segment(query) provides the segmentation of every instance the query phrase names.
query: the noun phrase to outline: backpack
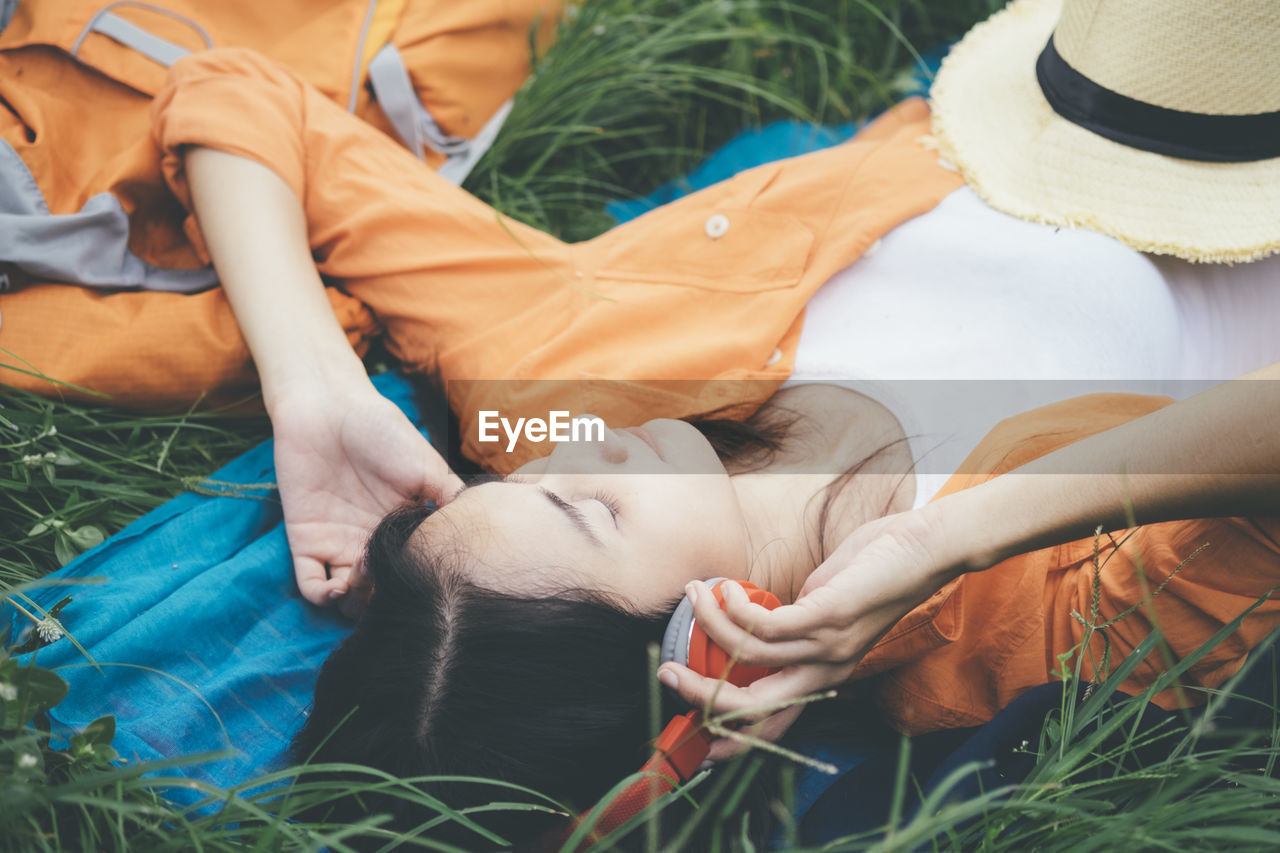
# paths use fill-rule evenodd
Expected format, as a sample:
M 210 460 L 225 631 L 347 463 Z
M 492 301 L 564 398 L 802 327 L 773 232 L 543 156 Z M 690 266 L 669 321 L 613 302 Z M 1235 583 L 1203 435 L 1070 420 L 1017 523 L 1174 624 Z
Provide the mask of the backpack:
M 396 139 L 454 183 L 459 185 L 494 138 L 529 70 L 531 30 L 535 45 L 547 43 L 558 12 L 559 0 L 283 0 L 208 3 L 201 0 L 62 0 L 41 2 L 4 0 L 0 15 L 12 16 L 0 34 L 0 293 L 21 283 L 64 283 L 108 290 L 135 289 L 190 293 L 215 286 L 215 273 L 197 258 L 181 228 L 180 208 L 164 191 L 149 133 L 149 101 L 164 84 L 168 66 L 190 51 L 229 46 L 248 47 L 290 66 L 327 96 Z

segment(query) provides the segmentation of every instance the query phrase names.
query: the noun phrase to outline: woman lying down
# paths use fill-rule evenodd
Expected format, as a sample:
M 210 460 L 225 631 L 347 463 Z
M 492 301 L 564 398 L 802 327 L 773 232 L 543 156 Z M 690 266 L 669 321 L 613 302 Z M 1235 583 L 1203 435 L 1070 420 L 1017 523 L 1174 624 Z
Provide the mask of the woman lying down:
M 244 52 L 212 52 L 177 62 L 153 109 L 164 177 L 193 214 L 259 373 L 274 432 L 282 501 L 301 592 L 316 603 L 352 596 L 353 539 L 402 498 L 430 495 L 440 508 L 399 509 L 377 528 L 365 557 L 373 594 L 356 632 L 324 669 L 298 755 L 378 766 L 401 777 L 465 774 L 526 786 L 582 810 L 646 758 L 649 647 L 683 597 L 706 635 L 745 664 L 780 669 L 746 686 L 724 686 L 673 660 L 658 671 L 670 704 L 748 713 L 834 686 L 873 698 L 885 722 L 910 734 L 980 723 L 1051 673 L 1085 633 L 1071 613 L 1092 614 L 1095 545 L 1101 567 L 1099 620 L 1142 606 L 1108 629 L 1115 662 L 1159 624 L 1172 657 L 1152 655 L 1122 685 L 1138 692 L 1279 583 L 1280 403 L 1275 366 L 1177 402 L 1115 394 L 1066 400 L 1002 422 L 974 447 L 958 474 L 935 496 L 907 473 L 924 462 L 902 420 L 878 401 L 843 390 L 801 386 L 766 398 L 786 378 L 824 360 L 805 340 L 825 318 L 850 321 L 837 343 L 860 358 L 844 375 L 876 375 L 874 365 L 930 356 L 911 376 L 976 378 L 973 371 L 952 372 L 959 347 L 1028 378 L 1178 376 L 1181 358 L 1258 338 L 1242 371 L 1274 362 L 1275 336 L 1259 321 L 1278 289 L 1259 286 L 1208 346 L 1190 348 L 1170 304 L 1163 274 L 1128 309 L 1099 307 L 1102 297 L 1131 298 L 1151 260 L 1088 231 L 1036 226 L 1060 254 L 1026 248 L 1033 234 L 987 218 L 963 246 L 941 240 L 982 209 L 919 141 L 930 125 L 923 103 L 899 106 L 845 146 L 757 169 L 574 247 L 500 218 L 282 70 Z M 738 380 L 738 399 L 687 398 L 642 387 L 640 401 L 604 394 L 602 415 L 618 428 L 599 442 L 561 445 L 541 460 L 475 443 L 472 428 L 486 398 L 470 379 L 573 379 L 620 380 Z M 373 391 L 321 287 L 320 273 L 369 306 L 402 363 L 445 380 L 471 458 L 511 477 L 457 491 L 446 465 Z M 1238 631 L 1182 675 L 1183 691 L 1156 697 L 1166 708 L 1223 683 L 1279 618 L 1269 598 L 1245 617 Z M 861 294 L 880 270 L 884 302 L 910 308 L 874 335 L 877 313 L 820 309 L 835 283 Z M 537 836 L 556 821 L 533 811 L 476 813 L 513 841 Z M 783 602 L 770 612 L 727 583 L 722 612 L 703 582 L 717 576 L 753 582 Z M 434 782 L 429 791 L 454 807 L 491 802 L 492 787 Z M 952 296 L 930 335 L 912 322 L 937 299 L 909 300 L 928 282 Z M 744 428 L 704 420 L 726 402 L 757 412 Z M 758 736 L 778 738 L 799 713 L 794 707 L 759 719 Z M 1085 676 L 1107 669 L 1100 641 L 1086 649 Z M 367 800 L 349 804 L 352 818 L 396 806 Z M 1102 370 L 1081 374 L 1078 355 L 1096 355 Z M 1205 299 L 1186 315 L 1221 320 Z M 398 822 L 413 827 L 434 816 L 404 812 Z M 715 743 L 709 757 L 723 760 L 733 745 Z M 1154 348 L 1172 361 L 1149 365 Z M 1000 289 L 977 299 L 980 282 Z
M 1255 476 L 1256 492 L 1230 476 L 1244 446 L 1228 440 L 1207 453 L 1186 440 L 1199 418 L 1256 383 L 1242 380 L 1168 407 L 1161 398 L 1111 394 L 1072 399 L 1009 419 L 985 438 L 937 499 L 915 511 L 909 447 L 895 418 L 876 401 L 833 385 L 805 385 L 781 391 L 746 424 L 654 420 L 641 427 L 606 431 L 603 441 L 568 442 L 507 477 L 469 485 L 443 507 L 410 506 L 387 517 L 372 537 L 365 564 L 374 590 L 356 631 L 326 663 L 317 686 L 315 708 L 295 748 L 315 760 L 368 763 L 397 775 L 481 776 L 531 788 L 583 810 L 643 762 L 650 733 L 647 707 L 654 676 L 647 647 L 660 642 L 672 610 L 687 595 L 704 630 L 725 649 L 740 650 L 740 663 L 782 668 L 744 689 L 718 683 L 671 662 L 659 669 L 667 705 L 747 711 L 850 682 L 896 729 L 914 734 L 984 723 L 1022 691 L 1054 680 L 1059 656 L 1080 644 L 1085 629 L 1070 614 L 1090 614 L 1095 565 L 1101 565 L 1100 624 L 1141 601 L 1143 605 L 1108 629 L 1113 667 L 1158 625 L 1177 661 L 1280 584 L 1280 518 L 1215 518 L 1164 522 L 1094 538 L 1093 525 L 1124 528 L 1127 497 L 1141 516 L 1178 518 L 1207 509 L 1274 511 L 1274 477 Z M 1180 695 L 1168 689 L 1154 698 L 1163 707 L 1199 702 L 1240 667 L 1251 647 L 1280 622 L 1280 604 L 1268 599 L 1246 616 L 1240 629 L 1182 675 Z M 464 782 L 441 783 L 427 789 L 454 808 L 517 798 L 517 792 Z M 528 840 L 555 824 L 537 812 L 473 814 L 514 841 Z M 704 582 L 717 577 L 746 580 L 776 595 L 785 606 L 768 613 L 729 584 L 722 612 Z M 1123 690 L 1141 693 L 1166 667 L 1155 651 L 1124 681 Z M 1082 677 L 1101 679 L 1107 667 L 1100 633 L 1083 653 Z M 760 721 L 754 733 L 776 739 L 800 714 L 797 705 Z M 1133 446 L 1136 425 L 1165 428 L 1166 446 Z M 399 805 L 366 800 L 352 805 L 351 818 Z M 724 759 L 736 748 L 726 739 L 713 744 L 711 758 Z M 401 813 L 398 823 L 412 827 L 433 815 Z M 1266 430 L 1262 422 L 1236 424 L 1242 436 Z M 468 847 L 482 842 L 465 829 L 456 840 Z

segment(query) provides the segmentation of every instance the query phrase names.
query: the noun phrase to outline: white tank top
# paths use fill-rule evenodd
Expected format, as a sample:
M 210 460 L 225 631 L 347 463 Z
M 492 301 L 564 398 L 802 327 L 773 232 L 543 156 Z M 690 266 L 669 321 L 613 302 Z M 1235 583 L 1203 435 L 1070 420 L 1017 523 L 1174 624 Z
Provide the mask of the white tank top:
M 808 301 L 792 381 L 817 380 L 847 384 L 887 405 L 904 425 L 917 463 L 917 506 L 931 498 L 987 431 L 1001 419 L 1036 406 L 1097 390 L 1165 394 L 1179 398 L 1280 360 L 1280 255 L 1242 265 L 1198 264 L 1140 253 L 1101 233 L 1031 223 L 998 212 L 961 187 L 931 211 L 896 227 L 865 255 L 830 280 Z

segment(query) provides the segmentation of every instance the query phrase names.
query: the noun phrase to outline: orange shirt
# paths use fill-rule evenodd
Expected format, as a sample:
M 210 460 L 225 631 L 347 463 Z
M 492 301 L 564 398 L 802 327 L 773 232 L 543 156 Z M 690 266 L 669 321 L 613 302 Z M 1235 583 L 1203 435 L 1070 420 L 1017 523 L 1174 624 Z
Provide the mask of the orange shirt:
M 179 151 L 186 144 L 207 145 L 258 160 L 284 178 L 303 201 L 317 267 L 341 286 L 328 289 L 336 311 L 355 342 L 382 331 L 392 352 L 412 369 L 434 372 L 446 383 L 469 456 L 504 472 L 546 448 L 522 446 L 514 453 L 476 442 L 475 413 L 481 408 L 544 415 L 553 408 L 592 412 L 617 425 L 705 412 L 730 405 L 745 413 L 764 401 L 790 373 L 805 302 L 816 289 L 897 223 L 928 210 L 962 182 L 918 142 L 928 131 L 928 110 L 918 99 L 900 105 L 843 146 L 758 168 L 652 212 L 586 243 L 569 245 L 504 217 L 432 172 L 383 134 L 349 116 L 296 74 L 248 50 L 195 53 L 177 62 L 152 107 L 164 178 L 183 203 L 188 197 Z M 48 374 L 112 394 L 119 403 L 188 402 L 203 392 L 243 393 L 254 387 L 251 366 L 222 293 L 86 295 L 71 287 L 52 295 L 29 288 L 6 297 L 0 343 Z M 68 355 L 65 341 L 41 339 L 53 310 L 81 334 Z M 616 380 L 652 380 L 637 394 L 621 393 Z M 202 258 L 198 231 L 188 218 L 184 234 Z M 575 380 L 571 386 L 512 380 Z M 662 385 L 665 380 L 694 380 L 694 386 Z M 98 326 L 105 323 L 117 334 L 105 337 Z

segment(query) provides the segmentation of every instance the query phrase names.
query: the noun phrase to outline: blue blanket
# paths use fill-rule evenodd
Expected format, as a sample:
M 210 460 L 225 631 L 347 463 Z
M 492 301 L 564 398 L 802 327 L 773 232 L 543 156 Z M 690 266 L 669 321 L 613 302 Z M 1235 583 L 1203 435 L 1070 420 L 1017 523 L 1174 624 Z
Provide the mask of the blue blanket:
M 305 717 L 320 664 L 351 628 L 333 609 L 319 609 L 301 599 L 293 578 L 279 503 L 272 490 L 235 489 L 236 496 L 183 495 L 166 503 L 49 577 L 53 579 L 106 578 L 106 584 L 40 589 L 31 597 L 46 608 L 69 593 L 74 599 L 59 616 L 97 663 L 97 669 L 64 638 L 36 653 L 40 665 L 55 669 L 70 685 L 69 695 L 51 714 L 56 727 L 80 728 L 105 713 L 117 716 L 116 750 L 127 759 L 157 759 L 231 749 L 234 757 L 180 768 L 179 772 L 226 788 L 284 763 L 290 739 Z M 210 476 L 214 483 L 261 484 L 274 482 L 272 444 L 268 440 Z M 374 384 L 417 422 L 421 421 L 408 382 L 395 374 L 377 376 Z M 14 628 L 28 628 L 27 619 L 18 616 Z

